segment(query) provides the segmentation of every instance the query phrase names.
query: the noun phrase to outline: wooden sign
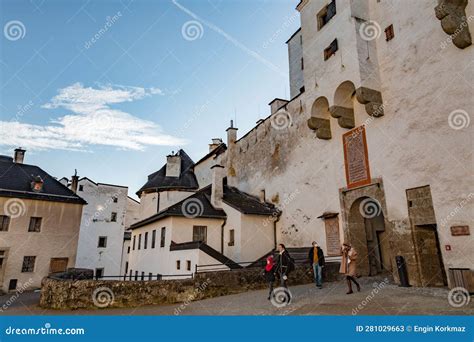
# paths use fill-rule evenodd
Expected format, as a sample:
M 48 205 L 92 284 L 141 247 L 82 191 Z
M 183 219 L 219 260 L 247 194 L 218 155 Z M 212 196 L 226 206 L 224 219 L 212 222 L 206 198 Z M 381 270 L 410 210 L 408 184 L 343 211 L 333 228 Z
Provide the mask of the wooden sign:
M 465 225 L 461 225 L 463 226 L 452 226 L 450 227 L 452 236 L 463 236 L 470 235 L 470 233 L 469 226 Z
M 366 137 L 365 126 L 360 126 L 344 134 L 343 139 L 344 157 L 347 187 L 352 188 L 364 185 L 371 184 L 371 178 L 368 157 L 368 153 Z

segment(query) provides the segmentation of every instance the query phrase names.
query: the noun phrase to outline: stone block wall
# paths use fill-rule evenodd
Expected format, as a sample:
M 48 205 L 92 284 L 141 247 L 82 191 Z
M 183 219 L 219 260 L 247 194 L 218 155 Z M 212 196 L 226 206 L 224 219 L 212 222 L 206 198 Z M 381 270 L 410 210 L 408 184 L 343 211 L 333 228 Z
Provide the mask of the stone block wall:
M 67 280 L 55 278 L 43 278 L 40 301 L 40 307 L 51 309 L 80 309 L 122 307 L 132 307 L 144 305 L 152 305 L 182 303 L 265 288 L 266 284 L 260 268 L 253 268 L 228 271 L 197 273 L 193 279 L 181 280 L 141 281 L 127 281 Z M 298 266 L 291 274 L 288 282 L 289 286 L 308 283 L 312 282 L 312 272 L 309 265 Z M 325 281 L 334 281 L 339 279 L 339 263 L 328 263 L 325 269 Z

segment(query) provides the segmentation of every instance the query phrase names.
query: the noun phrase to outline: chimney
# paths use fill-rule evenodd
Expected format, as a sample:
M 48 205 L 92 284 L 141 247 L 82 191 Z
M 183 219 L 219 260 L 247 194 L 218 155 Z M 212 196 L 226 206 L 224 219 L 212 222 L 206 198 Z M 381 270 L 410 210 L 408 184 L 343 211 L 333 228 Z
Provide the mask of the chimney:
M 271 108 L 271 114 L 272 114 L 276 113 L 279 109 L 289 103 L 289 101 L 287 100 L 276 98 L 269 103 L 269 104 Z
M 224 178 L 224 166 L 217 164 L 211 167 L 212 172 L 211 199 L 211 205 L 217 208 L 222 208 L 222 200 L 224 192 L 223 180 Z
M 259 195 L 260 202 L 265 203 L 266 199 L 265 189 L 261 189 L 260 192 L 260 197 Z
M 167 156 L 166 173 L 166 177 L 179 177 L 181 173 L 181 157 L 178 152 L 175 155 L 173 151 L 171 154 Z
M 75 173 L 71 178 L 71 190 L 75 193 L 77 192 L 79 177 L 78 175 L 77 177 L 77 171 L 75 168 Z
M 209 152 L 213 151 L 216 148 L 223 143 L 222 140 L 223 139 L 218 138 L 214 138 L 213 137 L 211 145 L 210 143 L 209 146 Z
M 24 158 L 24 157 L 26 150 L 25 150 L 20 147 L 14 150 L 14 162 L 19 164 L 23 164 Z
M 233 186 L 236 186 L 236 182 L 235 175 L 236 177 L 236 172 L 233 165 L 233 160 L 236 153 L 236 145 L 235 143 L 237 139 L 237 128 L 233 124 L 233 120 L 230 121 L 230 126 L 227 130 L 227 163 L 226 161 L 228 183 Z

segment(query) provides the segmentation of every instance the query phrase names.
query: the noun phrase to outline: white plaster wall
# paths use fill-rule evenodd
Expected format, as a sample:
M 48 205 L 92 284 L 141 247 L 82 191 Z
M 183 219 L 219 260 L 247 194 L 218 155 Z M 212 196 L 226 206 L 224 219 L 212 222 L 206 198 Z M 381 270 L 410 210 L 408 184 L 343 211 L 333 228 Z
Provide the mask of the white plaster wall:
M 144 219 L 149 217 L 157 213 L 158 211 L 159 193 L 155 192 L 148 193 L 142 192 L 140 198 L 140 206 L 139 213 L 140 219 Z
M 161 211 L 194 194 L 194 192 L 186 191 L 181 191 L 173 190 L 171 191 L 161 191 L 159 194 L 159 211 Z
M 214 155 L 201 162 L 194 167 L 194 172 L 200 189 L 212 183 L 212 173 L 210 168 L 214 165 L 219 164 L 225 167 L 225 163 L 222 158 L 226 154 L 219 154 L 216 159 Z
M 93 269 L 100 268 L 104 268 L 104 276 L 115 276 L 120 275 L 121 270 L 123 239 L 128 197 L 128 188 L 102 184 L 97 185 L 87 179 L 82 179 L 78 184 L 83 186 L 83 191 L 78 191 L 78 195 L 84 198 L 89 203 L 84 206 L 78 245 L 76 267 Z M 98 248 L 98 242 L 99 236 L 107 236 L 107 244 L 105 248 Z M 111 221 L 111 215 L 113 211 L 117 213 L 116 223 Z M 113 197 L 117 197 L 117 203 L 113 203 Z
M 457 108 L 470 112 L 474 105 L 470 82 L 474 76 L 473 66 L 474 46 L 462 50 L 449 43 L 444 50 L 439 45 L 448 38 L 434 14 L 435 1 L 414 2 L 402 1 L 383 1 L 379 3 L 374 0 L 370 2 L 372 20 L 376 20 L 383 29 L 393 22 L 395 29 L 395 38 L 387 43 L 383 33 L 376 42 L 381 87 L 385 108 L 385 116 L 373 119 L 366 114 L 364 107 L 354 99 L 356 126 L 366 122 L 368 149 L 372 178 L 381 177 L 384 183 L 387 207 L 387 219 L 396 223 L 408 218 L 405 189 L 429 184 L 431 188 L 444 260 L 447 267 L 473 267 L 472 235 L 465 237 L 451 237 L 448 227 L 454 224 L 468 224 L 473 229 L 473 202 L 471 198 L 453 218 L 449 214 L 474 191 L 472 180 L 472 125 L 461 130 L 453 130 L 448 123 L 448 115 Z M 337 15 L 318 33 L 315 17 L 324 1 L 310 1 L 301 12 L 305 66 L 305 93 L 287 105 L 294 123 L 286 130 L 274 130 L 268 120 L 236 145 L 237 155 L 234 164 L 240 189 L 255 195 L 264 187 L 268 197 L 284 210 L 279 224 L 279 240 L 290 246 L 305 246 L 315 239 L 326 249 L 324 222 L 316 217 L 327 211 L 341 212 L 338 190 L 346 186 L 342 143 L 342 134 L 349 130 L 338 127 L 337 119 L 331 118 L 332 140 L 319 140 L 306 124 L 314 100 L 320 96 L 326 96 L 331 106 L 336 86 L 346 80 L 352 80 L 357 88 L 360 80 L 354 21 L 348 3 L 337 1 Z M 327 61 L 323 61 L 322 51 L 336 36 L 339 42 L 339 51 Z M 473 16 L 473 4 L 468 4 L 467 13 Z M 450 216 L 449 223 L 442 227 L 441 221 Z M 445 251 L 444 244 L 452 245 L 452 252 Z M 469 25 L 472 34 L 474 30 L 472 20 Z M 315 88 L 315 74 L 320 76 Z

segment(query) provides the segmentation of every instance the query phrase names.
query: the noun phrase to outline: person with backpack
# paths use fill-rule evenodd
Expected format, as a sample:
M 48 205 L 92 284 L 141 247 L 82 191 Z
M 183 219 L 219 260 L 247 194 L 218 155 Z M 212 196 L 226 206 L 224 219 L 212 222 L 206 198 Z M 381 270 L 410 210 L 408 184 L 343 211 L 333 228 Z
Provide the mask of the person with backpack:
M 308 255 L 309 262 L 312 267 L 314 276 L 314 280 L 317 287 L 320 289 L 322 288 L 322 269 L 325 265 L 325 260 L 323 251 L 314 240 L 311 245 L 314 246 L 310 248 Z
M 275 274 L 276 266 L 274 261 L 274 257 L 272 255 L 268 256 L 266 260 L 266 264 L 264 268 L 264 275 L 265 279 L 268 284 L 269 288 L 268 300 L 270 300 L 273 294 L 273 287 L 275 279 Z
M 278 244 L 278 248 L 277 271 L 280 279 L 280 286 L 287 288 L 287 281 L 289 273 L 293 271 L 295 267 L 294 261 L 291 257 L 284 244 Z

